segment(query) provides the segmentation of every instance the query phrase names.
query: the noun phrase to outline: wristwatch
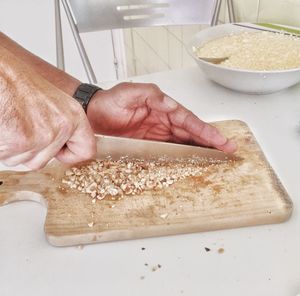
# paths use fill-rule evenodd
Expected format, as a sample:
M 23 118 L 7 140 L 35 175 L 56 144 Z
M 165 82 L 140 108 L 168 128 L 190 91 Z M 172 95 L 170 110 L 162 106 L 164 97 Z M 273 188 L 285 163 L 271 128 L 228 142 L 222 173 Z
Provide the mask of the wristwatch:
M 95 85 L 84 83 L 83 83 L 79 85 L 79 86 L 76 90 L 73 96 L 73 98 L 77 100 L 81 105 L 86 113 L 87 113 L 87 108 L 90 101 L 93 96 L 98 90 L 102 90 L 101 88 Z

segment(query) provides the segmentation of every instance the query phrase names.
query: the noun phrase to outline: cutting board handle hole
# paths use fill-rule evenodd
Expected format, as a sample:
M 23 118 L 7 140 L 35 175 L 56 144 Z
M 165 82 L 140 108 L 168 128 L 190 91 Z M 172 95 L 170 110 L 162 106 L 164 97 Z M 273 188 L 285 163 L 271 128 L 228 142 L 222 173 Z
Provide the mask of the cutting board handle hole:
M 0 180 L 0 187 L 3 183 L 4 182 Z

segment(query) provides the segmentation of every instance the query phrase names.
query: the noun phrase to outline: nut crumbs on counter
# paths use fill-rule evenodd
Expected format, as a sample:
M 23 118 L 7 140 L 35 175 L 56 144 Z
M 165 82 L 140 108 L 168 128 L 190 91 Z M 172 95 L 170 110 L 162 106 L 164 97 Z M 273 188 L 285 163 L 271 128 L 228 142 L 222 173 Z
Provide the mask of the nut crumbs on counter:
M 154 266 L 153 266 L 151 270 L 153 271 L 151 272 L 154 272 L 163 267 L 159 264 L 158 264 Z
M 223 252 L 225 251 L 224 248 L 219 248 L 218 251 L 219 254 L 225 253 Z
M 152 272 L 155 272 L 158 268 L 159 267 L 156 266 L 152 267 Z

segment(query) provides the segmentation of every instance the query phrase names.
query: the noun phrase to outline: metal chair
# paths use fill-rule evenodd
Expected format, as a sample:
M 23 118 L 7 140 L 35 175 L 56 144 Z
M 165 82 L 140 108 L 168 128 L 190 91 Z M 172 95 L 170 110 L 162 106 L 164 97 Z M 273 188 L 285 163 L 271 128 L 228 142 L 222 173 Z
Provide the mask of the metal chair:
M 126 28 L 171 25 L 206 24 L 215 25 L 218 23 L 221 4 L 222 0 L 61 0 L 65 11 L 83 64 L 90 83 L 97 83 L 96 77 L 93 70 L 81 38 L 79 33 L 103 30 L 109 30 Z M 64 69 L 64 59 L 60 11 L 60 0 L 55 0 L 56 36 L 56 44 L 57 64 L 60 69 Z M 232 0 L 227 0 L 227 6 L 230 23 L 235 21 L 234 13 Z

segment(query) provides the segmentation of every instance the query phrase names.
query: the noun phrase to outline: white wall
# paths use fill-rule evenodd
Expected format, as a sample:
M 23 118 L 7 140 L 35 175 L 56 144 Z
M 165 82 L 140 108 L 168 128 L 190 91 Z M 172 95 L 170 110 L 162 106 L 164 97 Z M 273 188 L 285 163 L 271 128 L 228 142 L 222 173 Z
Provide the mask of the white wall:
M 46 60 L 52 64 L 56 65 L 55 36 L 54 7 L 54 0 L 0 0 L 0 30 L 29 50 Z M 110 31 L 104 32 L 89 33 L 82 36 L 92 63 L 95 69 L 96 74 L 100 81 L 115 80 L 116 77 L 113 62 L 113 56 Z M 87 81 L 87 79 L 68 24 L 62 8 L 62 20 L 63 26 L 66 62 L 66 71 L 83 81 Z

